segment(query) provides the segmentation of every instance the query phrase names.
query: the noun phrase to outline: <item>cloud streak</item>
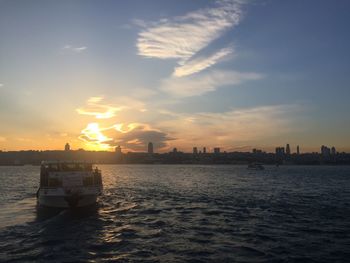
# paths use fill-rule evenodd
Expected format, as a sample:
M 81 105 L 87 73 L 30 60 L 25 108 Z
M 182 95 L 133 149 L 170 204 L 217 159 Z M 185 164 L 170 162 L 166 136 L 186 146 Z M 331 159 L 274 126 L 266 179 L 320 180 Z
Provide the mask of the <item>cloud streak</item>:
M 144 22 L 143 23 L 137 22 L 145 29 L 139 33 L 137 42 L 138 54 L 145 57 L 164 59 L 177 59 L 180 66 L 175 69 L 174 76 L 180 77 L 198 72 L 208 67 L 213 65 L 226 55 L 232 52 L 227 49 L 218 51 L 213 55 L 208 58 L 194 59 L 195 55 L 210 44 L 214 40 L 220 37 L 227 29 L 232 28 L 238 24 L 242 16 L 241 5 L 241 1 L 233 0 L 216 1 L 216 7 L 210 8 L 200 9 L 181 16 L 170 19 L 162 19 L 157 22 L 148 24 Z
M 183 65 L 176 67 L 173 73 L 173 76 L 180 77 L 187 76 L 201 71 L 205 69 L 210 67 L 218 62 L 228 55 L 233 52 L 233 48 L 225 48 L 220 50 L 212 55 L 208 57 L 201 57 L 189 60 L 188 62 Z
M 68 50 L 73 52 L 80 53 L 87 50 L 87 47 L 85 46 L 75 47 L 70 45 L 66 45 L 61 49 L 66 50 Z
M 225 86 L 234 86 L 239 84 L 245 81 L 252 80 L 257 80 L 262 78 L 264 75 L 252 72 L 246 72 L 228 71 L 216 70 L 208 73 L 180 78 L 175 78 L 173 77 L 163 80 L 161 84 L 161 90 L 168 93 L 178 97 L 182 97 L 197 96 L 202 95 L 209 92 L 214 91 L 219 88 Z

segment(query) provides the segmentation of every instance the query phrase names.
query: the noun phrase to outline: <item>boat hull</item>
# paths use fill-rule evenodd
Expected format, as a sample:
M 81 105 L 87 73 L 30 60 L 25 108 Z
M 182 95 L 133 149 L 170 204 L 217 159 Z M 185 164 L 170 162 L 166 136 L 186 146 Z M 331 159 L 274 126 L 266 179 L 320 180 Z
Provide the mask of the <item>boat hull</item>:
M 97 201 L 97 196 L 93 195 L 87 195 L 83 196 L 80 196 L 80 197 L 73 206 L 67 199 L 67 197 L 63 196 L 57 196 L 39 197 L 38 200 L 38 204 L 41 206 L 49 207 L 62 208 L 83 207 L 88 206 L 95 205 Z
M 98 189 L 90 189 L 90 191 L 80 192 L 81 193 L 66 194 L 56 190 L 56 191 L 44 189 L 38 190 L 38 195 L 37 200 L 39 205 L 44 207 L 65 208 L 84 207 L 88 206 L 95 205 L 98 197 L 102 192 Z

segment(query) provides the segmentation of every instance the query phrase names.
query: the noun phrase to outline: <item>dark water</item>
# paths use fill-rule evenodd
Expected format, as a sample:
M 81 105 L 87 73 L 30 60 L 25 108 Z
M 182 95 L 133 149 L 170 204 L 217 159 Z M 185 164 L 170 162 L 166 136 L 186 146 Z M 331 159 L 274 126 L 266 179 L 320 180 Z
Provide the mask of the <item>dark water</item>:
M 248 171 L 245 166 L 135 166 L 101 166 L 104 177 L 105 194 L 101 198 L 98 206 L 88 209 L 76 211 L 56 211 L 37 209 L 35 195 L 38 183 L 39 167 L 0 167 L 0 261 L 73 262 L 101 262 L 105 261 L 120 262 L 344 262 L 350 260 L 350 167 L 299 167 L 293 166 L 269 167 L 264 171 Z

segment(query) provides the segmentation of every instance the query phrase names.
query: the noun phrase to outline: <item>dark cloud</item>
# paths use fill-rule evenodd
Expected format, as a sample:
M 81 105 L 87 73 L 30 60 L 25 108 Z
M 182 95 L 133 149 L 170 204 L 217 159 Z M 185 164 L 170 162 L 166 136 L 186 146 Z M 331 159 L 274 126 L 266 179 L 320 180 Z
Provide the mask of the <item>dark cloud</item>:
M 132 124 L 124 130 L 119 130 L 114 127 L 107 129 L 101 129 L 100 131 L 106 138 L 106 140 L 100 140 L 97 138 L 92 138 L 86 134 L 82 134 L 79 138 L 89 143 L 100 143 L 108 145 L 112 147 L 120 146 L 124 149 L 134 151 L 146 151 L 148 143 L 151 142 L 153 143 L 155 149 L 160 149 L 167 146 L 167 142 L 174 139 L 166 133 L 159 130 L 150 128 L 150 126 L 145 124 Z

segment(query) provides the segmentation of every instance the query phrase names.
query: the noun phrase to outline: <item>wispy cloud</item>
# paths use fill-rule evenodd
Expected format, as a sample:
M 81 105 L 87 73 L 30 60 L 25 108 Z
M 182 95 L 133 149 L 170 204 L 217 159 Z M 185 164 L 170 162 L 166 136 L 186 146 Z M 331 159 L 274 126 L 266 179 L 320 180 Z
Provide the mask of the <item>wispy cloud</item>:
M 77 47 L 69 45 L 65 45 L 62 49 L 64 50 L 68 50 L 73 52 L 80 53 L 88 49 L 87 48 L 86 46 L 82 46 L 78 47 L 80 46 Z
M 173 76 L 180 77 L 186 76 L 195 73 L 199 72 L 215 64 L 229 54 L 233 52 L 233 48 L 225 48 L 220 50 L 212 55 L 208 57 L 200 57 L 193 59 L 190 60 L 186 63 L 175 68 L 174 73 L 173 71 Z
M 161 90 L 176 96 L 183 97 L 192 96 L 196 96 L 204 94 L 215 90 L 218 88 L 225 86 L 232 86 L 240 84 L 244 81 L 261 79 L 263 75 L 256 73 L 251 72 L 245 73 L 234 71 L 221 71 L 215 70 L 205 74 L 203 73 L 199 75 L 193 75 L 181 78 L 177 78 L 171 77 L 162 81 Z
M 79 114 L 86 115 L 90 115 L 95 117 L 98 119 L 107 119 L 111 118 L 115 116 L 117 112 L 121 111 L 124 107 L 117 107 L 113 106 L 103 103 L 103 97 L 92 97 L 88 99 L 86 107 L 76 109 L 76 110 Z
M 224 112 L 216 113 L 206 112 L 191 114 L 182 114 L 169 112 L 168 120 L 158 124 L 160 128 L 166 130 L 171 130 L 173 136 L 177 137 L 176 141 L 171 142 L 172 146 L 180 145 L 186 149 L 183 150 L 189 150 L 194 146 L 198 146 L 217 147 L 215 146 L 225 147 L 225 149 L 234 148 L 237 146 L 260 144 L 263 142 L 270 143 L 278 137 L 293 132 L 300 132 L 304 128 L 295 124 L 297 120 L 295 115 L 305 110 L 302 105 L 284 105 L 262 106 L 250 108 L 236 109 Z M 167 115 L 167 112 L 162 113 Z
M 238 24 L 242 16 L 241 5 L 241 1 L 235 0 L 216 1 L 215 7 L 196 10 L 185 15 L 169 19 L 162 19 L 154 23 L 147 23 L 138 20 L 138 25 L 144 29 L 139 34 L 137 42 L 138 53 L 142 56 L 155 58 L 166 59 L 173 58 L 178 59 L 179 67 L 175 69 L 174 75 L 178 77 L 195 73 L 208 67 L 218 62 L 221 58 L 230 53 L 228 49 L 221 50 L 208 58 L 192 59 L 197 53 L 206 47 L 214 40 L 218 38 L 228 29 L 233 27 Z

